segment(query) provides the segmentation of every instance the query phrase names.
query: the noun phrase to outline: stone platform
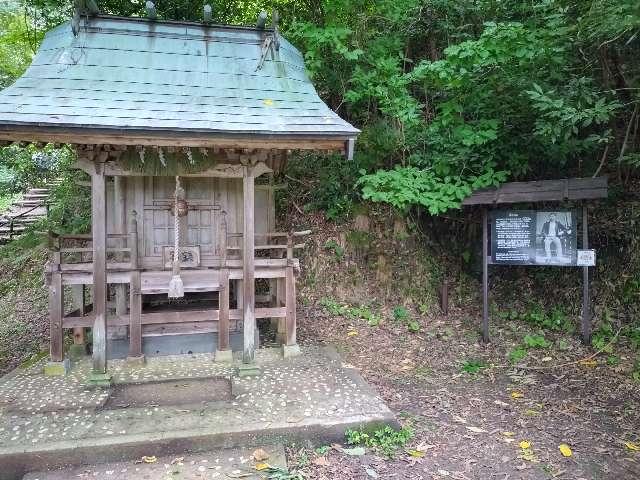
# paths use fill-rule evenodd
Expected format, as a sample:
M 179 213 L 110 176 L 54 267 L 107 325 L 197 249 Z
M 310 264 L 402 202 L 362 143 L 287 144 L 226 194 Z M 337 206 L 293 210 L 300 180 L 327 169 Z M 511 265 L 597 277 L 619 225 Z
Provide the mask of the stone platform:
M 240 478 L 244 480 L 263 480 L 269 475 L 273 474 L 269 467 L 273 468 L 286 469 L 285 453 L 282 444 L 262 447 L 260 450 L 266 454 L 267 458 L 257 461 L 252 457 L 253 449 L 221 449 L 213 451 L 192 454 L 155 457 L 116 462 L 112 462 L 96 465 L 88 465 L 45 471 L 28 473 L 23 480 L 68 480 L 72 479 L 103 480 L 206 480 L 234 478 Z
M 338 355 L 331 349 L 311 347 L 302 349 L 302 355 L 284 359 L 278 349 L 260 349 L 256 356 L 261 375 L 254 377 L 237 376 L 238 359 L 232 364 L 214 363 L 212 354 L 202 354 L 149 358 L 145 365 L 133 366 L 122 360 L 109 361 L 109 369 L 116 385 L 109 390 L 87 387 L 91 367 L 89 358 L 77 361 L 68 375 L 61 377 L 45 377 L 42 373 L 43 362 L 25 369 L 17 369 L 0 381 L 0 480 L 20 479 L 26 472 L 66 466 L 120 461 L 151 455 L 161 456 L 204 451 L 220 448 L 250 447 L 289 441 L 324 443 L 343 440 L 345 429 L 373 423 L 397 423 L 392 413 L 355 370 L 343 366 Z M 175 389 L 184 391 L 155 395 L 129 402 L 122 390 L 124 386 L 158 381 L 158 392 Z M 204 389 L 213 388 L 210 380 L 227 381 L 231 396 L 212 395 L 212 400 L 204 399 L 194 382 L 202 378 Z M 110 396 L 119 389 L 119 396 L 112 402 Z M 222 381 L 219 389 L 227 388 Z

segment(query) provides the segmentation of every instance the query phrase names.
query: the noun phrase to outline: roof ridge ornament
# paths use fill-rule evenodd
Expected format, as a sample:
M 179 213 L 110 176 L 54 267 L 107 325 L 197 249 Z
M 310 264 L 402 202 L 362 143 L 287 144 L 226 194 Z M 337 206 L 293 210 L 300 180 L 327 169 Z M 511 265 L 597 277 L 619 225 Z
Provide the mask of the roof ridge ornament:
M 152 1 L 148 0 L 145 6 L 148 18 L 151 20 L 156 20 L 157 18 L 157 12 L 155 4 Z
M 212 21 L 212 16 L 213 10 L 211 5 L 206 3 L 203 7 L 203 19 L 204 23 L 211 23 Z
M 266 11 L 262 10 L 259 14 L 257 19 L 256 28 L 260 30 L 264 29 L 266 25 L 267 15 Z
M 271 57 L 275 59 L 275 52 L 279 52 L 280 42 L 278 32 L 279 15 L 276 9 L 272 14 L 272 26 L 273 32 L 264 38 L 262 43 L 260 59 L 256 68 L 255 72 L 261 69 L 269 51 L 273 52 Z M 257 29 L 264 29 L 264 25 L 266 25 L 266 12 L 262 11 L 258 17 L 257 24 Z M 261 23 L 262 19 L 264 19 L 264 23 Z
M 96 0 L 75 0 L 74 3 L 73 16 L 71 22 L 72 31 L 75 37 L 79 33 L 80 27 L 80 20 L 82 15 L 89 16 L 94 16 L 100 13 Z

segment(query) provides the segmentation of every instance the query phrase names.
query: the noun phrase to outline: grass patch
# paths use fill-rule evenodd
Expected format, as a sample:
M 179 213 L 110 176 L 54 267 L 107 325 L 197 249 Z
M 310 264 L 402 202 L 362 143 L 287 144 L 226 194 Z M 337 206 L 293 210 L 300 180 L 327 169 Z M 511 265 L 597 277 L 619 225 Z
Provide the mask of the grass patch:
M 396 430 L 388 426 L 376 430 L 370 431 L 363 429 L 354 430 L 348 429 L 345 434 L 347 443 L 356 446 L 364 446 L 372 449 L 388 458 L 392 458 L 398 450 L 402 448 L 413 438 L 414 434 L 413 430 L 409 427 L 404 427 L 399 430 Z

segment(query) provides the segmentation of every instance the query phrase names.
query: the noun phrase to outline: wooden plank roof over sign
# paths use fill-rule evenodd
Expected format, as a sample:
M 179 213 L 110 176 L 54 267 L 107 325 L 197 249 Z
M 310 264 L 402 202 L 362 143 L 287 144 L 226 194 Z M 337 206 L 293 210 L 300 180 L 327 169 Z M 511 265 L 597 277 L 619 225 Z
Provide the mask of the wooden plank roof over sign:
M 271 147 L 294 148 L 341 148 L 353 142 L 360 131 L 341 118 L 323 103 L 305 72 L 303 57 L 297 49 L 278 34 L 277 29 L 265 27 L 264 22 L 255 27 L 240 27 L 99 15 L 81 17 L 74 36 L 73 22 L 67 22 L 48 32 L 30 67 L 16 83 L 0 93 L 0 139 L 64 142 L 78 136 L 94 139 L 92 143 L 142 143 L 146 139 L 172 139 L 158 144 L 189 144 L 205 146 L 201 140 L 232 139 L 268 140 Z
M 478 190 L 461 202 L 463 206 L 529 202 L 577 200 L 607 198 L 607 177 L 597 177 L 595 178 L 577 178 L 523 182 L 512 182 L 504 184 L 496 188 Z

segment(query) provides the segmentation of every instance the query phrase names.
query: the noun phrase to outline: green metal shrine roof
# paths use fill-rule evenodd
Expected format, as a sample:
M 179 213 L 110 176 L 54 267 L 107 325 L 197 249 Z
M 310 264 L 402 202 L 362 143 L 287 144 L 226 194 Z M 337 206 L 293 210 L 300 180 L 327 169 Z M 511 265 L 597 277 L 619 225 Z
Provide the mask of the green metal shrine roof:
M 30 67 L 13 85 L 0 92 L 0 131 L 7 139 L 9 132 L 107 132 L 125 136 L 167 135 L 173 137 L 232 137 L 299 140 L 320 139 L 345 141 L 355 139 L 359 131 L 327 107 L 320 98 L 305 72 L 303 58 L 298 50 L 280 36 L 266 49 L 268 37 L 274 35 L 273 29 L 265 29 L 106 16 L 82 17 L 77 35 L 72 32 L 71 22 L 65 23 L 48 32 Z

